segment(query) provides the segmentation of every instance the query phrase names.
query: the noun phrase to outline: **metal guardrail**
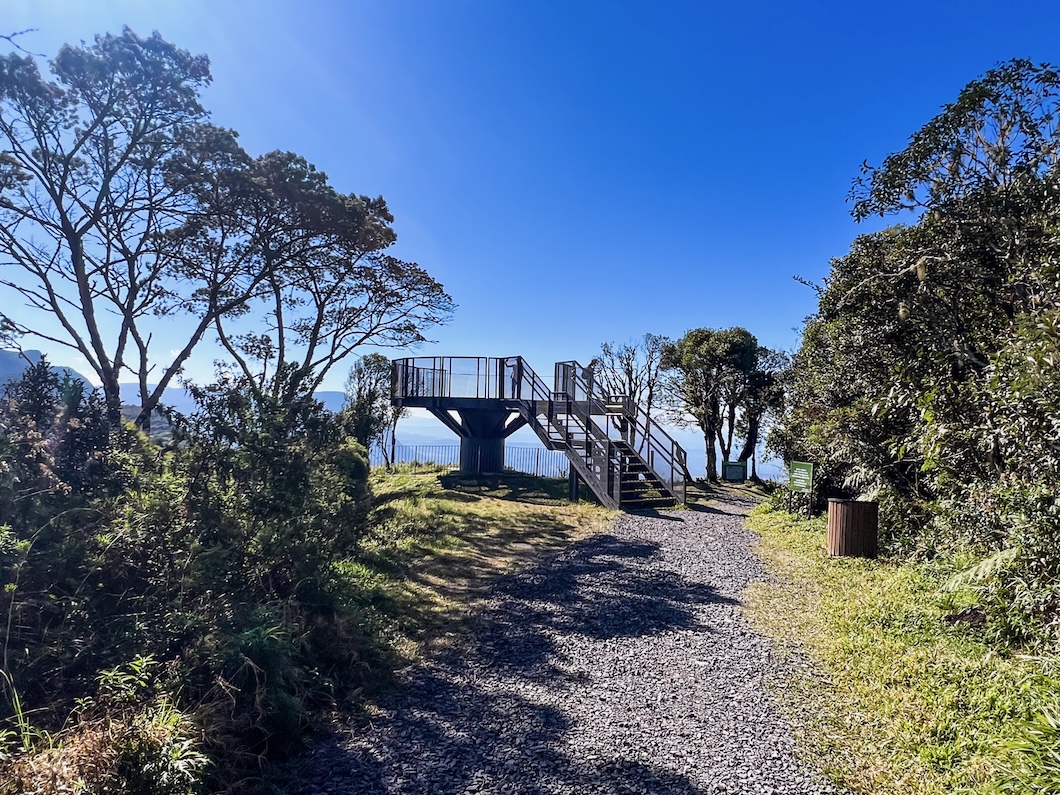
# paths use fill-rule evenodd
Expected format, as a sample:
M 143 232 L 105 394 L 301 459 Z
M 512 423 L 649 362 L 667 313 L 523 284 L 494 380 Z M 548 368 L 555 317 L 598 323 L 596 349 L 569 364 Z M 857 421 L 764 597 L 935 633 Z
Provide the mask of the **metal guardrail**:
M 533 447 L 508 446 L 505 450 L 505 469 L 523 474 L 552 478 L 568 478 L 570 463 L 564 451 Z M 395 449 L 395 463 L 406 464 L 438 465 L 455 469 L 459 467 L 460 453 L 460 445 L 399 445 Z M 386 465 L 386 458 L 380 448 L 373 448 L 369 454 L 369 463 L 373 468 Z

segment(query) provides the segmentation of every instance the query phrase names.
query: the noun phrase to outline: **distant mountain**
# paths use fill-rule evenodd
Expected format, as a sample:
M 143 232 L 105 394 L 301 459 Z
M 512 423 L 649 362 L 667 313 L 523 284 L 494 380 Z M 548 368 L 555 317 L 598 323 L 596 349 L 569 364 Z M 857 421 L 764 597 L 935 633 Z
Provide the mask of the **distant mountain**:
M 30 365 L 38 364 L 44 356 L 39 350 L 29 350 L 21 352 L 0 349 L 0 385 L 13 380 L 17 380 Z M 69 367 L 50 366 L 49 369 L 61 377 L 68 376 L 81 381 L 87 386 L 91 387 L 90 381 L 82 375 Z
M 160 403 L 185 415 L 193 413 L 197 407 L 193 398 L 189 392 L 182 387 L 169 387 L 164 390 Z M 330 411 L 336 412 L 341 409 L 345 396 L 344 392 L 332 391 L 319 391 L 313 396 L 318 400 Z M 122 403 L 130 405 L 139 405 L 140 398 L 138 385 L 130 383 L 120 384 Z M 155 385 L 148 385 L 153 389 Z

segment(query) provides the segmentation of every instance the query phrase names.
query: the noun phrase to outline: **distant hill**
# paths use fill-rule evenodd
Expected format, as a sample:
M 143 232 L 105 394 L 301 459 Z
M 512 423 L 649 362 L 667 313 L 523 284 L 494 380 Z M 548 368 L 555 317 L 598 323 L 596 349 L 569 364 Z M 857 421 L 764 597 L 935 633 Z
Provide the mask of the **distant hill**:
M 31 364 L 38 364 L 43 357 L 42 352 L 37 350 L 29 350 L 21 352 L 0 349 L 0 385 L 13 380 L 17 380 Z M 82 375 L 69 367 L 49 366 L 50 370 L 62 377 L 67 375 L 82 382 L 87 386 L 91 387 L 90 381 Z
M 161 403 L 185 415 L 193 413 L 197 407 L 191 395 L 182 387 L 168 387 L 163 394 Z M 319 391 L 313 396 L 318 400 L 330 411 L 336 412 L 341 409 L 345 396 L 343 392 L 333 391 Z M 139 405 L 140 398 L 138 385 L 130 383 L 120 384 L 122 403 L 130 405 Z

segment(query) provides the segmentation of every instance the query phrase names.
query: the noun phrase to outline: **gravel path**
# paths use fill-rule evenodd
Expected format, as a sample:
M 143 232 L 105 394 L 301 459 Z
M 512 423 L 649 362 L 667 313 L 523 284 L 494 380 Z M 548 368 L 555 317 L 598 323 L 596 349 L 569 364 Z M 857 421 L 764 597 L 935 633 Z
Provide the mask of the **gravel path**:
M 768 576 L 748 547 L 754 536 L 740 527 L 749 504 L 729 503 L 657 516 L 622 515 L 608 533 L 580 543 L 531 570 L 501 579 L 477 622 L 470 648 L 420 668 L 382 704 L 383 714 L 366 730 L 321 744 L 299 767 L 304 795 L 331 793 L 541 793 L 696 793 L 834 793 L 838 792 L 794 757 L 792 734 L 762 685 L 782 669 L 768 642 L 750 629 L 739 614 L 739 595 L 749 583 Z

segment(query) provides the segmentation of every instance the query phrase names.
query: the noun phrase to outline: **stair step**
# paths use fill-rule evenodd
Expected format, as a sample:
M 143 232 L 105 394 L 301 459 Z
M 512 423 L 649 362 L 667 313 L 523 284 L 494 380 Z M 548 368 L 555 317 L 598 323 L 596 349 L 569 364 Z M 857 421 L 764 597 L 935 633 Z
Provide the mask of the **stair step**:
M 653 489 L 659 491 L 665 491 L 665 486 L 657 480 L 629 480 L 623 479 L 619 480 L 624 488 L 633 488 L 638 490 L 649 489 Z
M 610 395 L 588 395 L 579 400 L 564 392 L 552 392 L 550 400 L 535 393 L 535 398 L 523 401 L 521 411 L 547 448 L 565 452 L 571 461 L 571 467 L 590 482 L 590 487 L 605 504 L 615 505 L 614 495 L 606 493 L 605 483 L 614 473 L 618 479 L 619 506 L 632 510 L 671 507 L 678 503 L 667 487 L 633 445 L 621 439 L 608 438 L 614 428 L 625 429 L 628 406 L 619 400 L 609 400 Z M 642 449 L 644 445 L 639 434 L 635 442 Z M 598 425 L 608 431 L 597 431 Z

